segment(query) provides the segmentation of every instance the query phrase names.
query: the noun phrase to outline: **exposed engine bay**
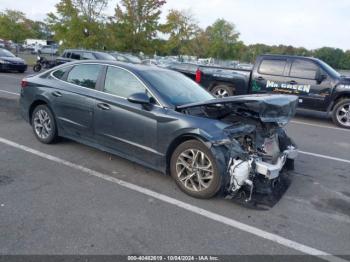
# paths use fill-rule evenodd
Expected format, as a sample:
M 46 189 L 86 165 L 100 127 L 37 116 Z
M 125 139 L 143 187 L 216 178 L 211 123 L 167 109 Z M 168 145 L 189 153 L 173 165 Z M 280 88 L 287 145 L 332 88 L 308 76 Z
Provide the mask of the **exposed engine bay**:
M 237 150 L 238 145 L 236 143 L 232 144 L 227 144 L 229 155 L 228 172 L 230 177 L 230 181 L 228 189 L 228 193 L 235 197 L 243 187 L 247 196 L 246 201 L 251 201 L 253 192 L 261 194 L 272 194 L 274 189 L 281 180 L 281 173 L 285 170 L 290 170 L 294 168 L 294 160 L 297 156 L 297 150 L 295 145 L 286 135 L 283 129 L 279 127 L 275 127 L 272 132 L 260 132 L 256 129 L 249 133 L 243 134 L 239 136 L 231 136 L 233 140 L 237 140 L 243 152 Z
M 221 148 L 225 160 L 221 162 L 226 163 L 226 171 L 228 179 L 226 189 L 227 195 L 243 199 L 247 202 L 251 201 L 254 195 L 260 194 L 267 195 L 273 194 L 281 181 L 283 173 L 294 168 L 294 160 L 297 156 L 297 151 L 295 143 L 288 137 L 283 128 L 289 121 L 294 116 L 297 103 L 297 98 L 293 96 L 254 96 L 245 98 L 235 97 L 221 99 L 215 103 L 205 103 L 184 108 L 184 113 L 202 117 L 206 117 L 219 120 L 228 125 L 223 130 L 227 138 L 213 143 L 213 147 Z

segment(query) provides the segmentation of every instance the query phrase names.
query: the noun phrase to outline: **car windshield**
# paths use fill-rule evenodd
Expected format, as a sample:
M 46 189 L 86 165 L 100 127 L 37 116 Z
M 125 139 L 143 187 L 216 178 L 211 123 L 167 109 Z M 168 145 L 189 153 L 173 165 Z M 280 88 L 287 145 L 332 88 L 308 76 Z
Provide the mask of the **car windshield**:
M 9 51 L 4 49 L 0 49 L 0 57 L 15 57 L 15 55 L 14 55 L 10 52 Z
M 102 60 L 116 60 L 115 57 L 112 56 L 112 55 L 105 53 L 97 53 L 99 58 Z
M 331 66 L 324 62 L 320 60 L 319 60 L 323 67 L 326 71 L 327 72 L 333 77 L 335 78 L 339 78 L 341 75 L 341 74 L 331 67 Z
M 160 74 L 160 70 L 148 70 L 144 72 L 143 77 L 160 93 L 162 97 L 166 98 L 172 105 L 177 106 L 204 101 L 210 100 L 214 98 L 213 96 L 196 83 L 187 77 L 178 72 L 172 71 L 162 71 Z

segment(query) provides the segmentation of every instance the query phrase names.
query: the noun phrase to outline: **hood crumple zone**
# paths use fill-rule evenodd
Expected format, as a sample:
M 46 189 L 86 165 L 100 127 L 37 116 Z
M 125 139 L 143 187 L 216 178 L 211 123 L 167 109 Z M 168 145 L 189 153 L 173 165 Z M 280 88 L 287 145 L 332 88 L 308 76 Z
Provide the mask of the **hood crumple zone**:
M 263 122 L 268 123 L 272 123 L 287 124 L 295 114 L 298 101 L 298 97 L 293 95 L 244 95 L 242 96 L 238 96 L 215 99 L 207 101 L 183 105 L 177 107 L 177 110 L 183 111 L 187 109 L 202 107 L 210 107 L 211 112 L 215 108 L 219 111 L 227 113 L 234 113 L 241 116 L 251 117 L 259 119 Z

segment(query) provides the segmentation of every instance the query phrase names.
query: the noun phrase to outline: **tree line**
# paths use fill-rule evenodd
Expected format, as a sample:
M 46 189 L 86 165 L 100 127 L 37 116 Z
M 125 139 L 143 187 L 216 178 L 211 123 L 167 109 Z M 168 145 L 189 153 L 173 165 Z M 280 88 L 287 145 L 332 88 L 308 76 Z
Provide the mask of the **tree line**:
M 198 22 L 191 12 L 182 10 L 171 10 L 167 13 L 165 22 L 161 24 L 160 19 L 162 7 L 166 4 L 166 0 L 119 0 L 112 16 L 106 16 L 105 11 L 109 0 L 62 0 L 57 4 L 55 13 L 48 13 L 45 21 L 34 21 L 27 18 L 24 13 L 14 10 L 5 10 L 0 13 L 0 38 L 7 39 L 19 43 L 28 38 L 37 38 L 54 40 L 60 44 L 62 48 L 79 48 L 105 50 L 115 50 L 136 53 L 142 52 L 149 55 L 190 55 L 204 58 L 211 57 L 223 60 L 236 60 L 253 63 L 258 55 L 265 54 L 285 54 L 292 55 L 313 56 L 323 60 L 332 66 L 339 69 L 350 69 L 350 50 L 344 51 L 338 48 L 325 47 L 314 50 L 283 45 L 273 46 L 262 44 L 247 45 L 239 40 L 239 32 L 233 23 L 224 19 L 218 19 L 211 25 L 205 28 L 201 28 Z

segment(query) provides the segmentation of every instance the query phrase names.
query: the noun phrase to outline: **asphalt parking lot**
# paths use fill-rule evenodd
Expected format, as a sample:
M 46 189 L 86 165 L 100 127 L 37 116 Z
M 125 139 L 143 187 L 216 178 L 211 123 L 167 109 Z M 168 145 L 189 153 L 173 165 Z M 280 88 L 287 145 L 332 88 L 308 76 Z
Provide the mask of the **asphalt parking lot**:
M 180 192 L 171 178 L 120 158 L 65 139 L 56 145 L 43 145 L 36 140 L 30 126 L 20 118 L 18 104 L 20 81 L 26 74 L 0 73 L 0 254 L 185 254 L 206 254 L 217 255 L 240 254 L 309 254 L 326 255 L 327 260 L 350 257 L 350 130 L 337 128 L 324 114 L 304 111 L 299 113 L 287 127 L 287 132 L 296 142 L 301 152 L 297 159 L 292 184 L 280 201 L 270 210 L 256 210 L 243 207 L 227 199 L 216 198 L 209 200 L 194 199 Z

